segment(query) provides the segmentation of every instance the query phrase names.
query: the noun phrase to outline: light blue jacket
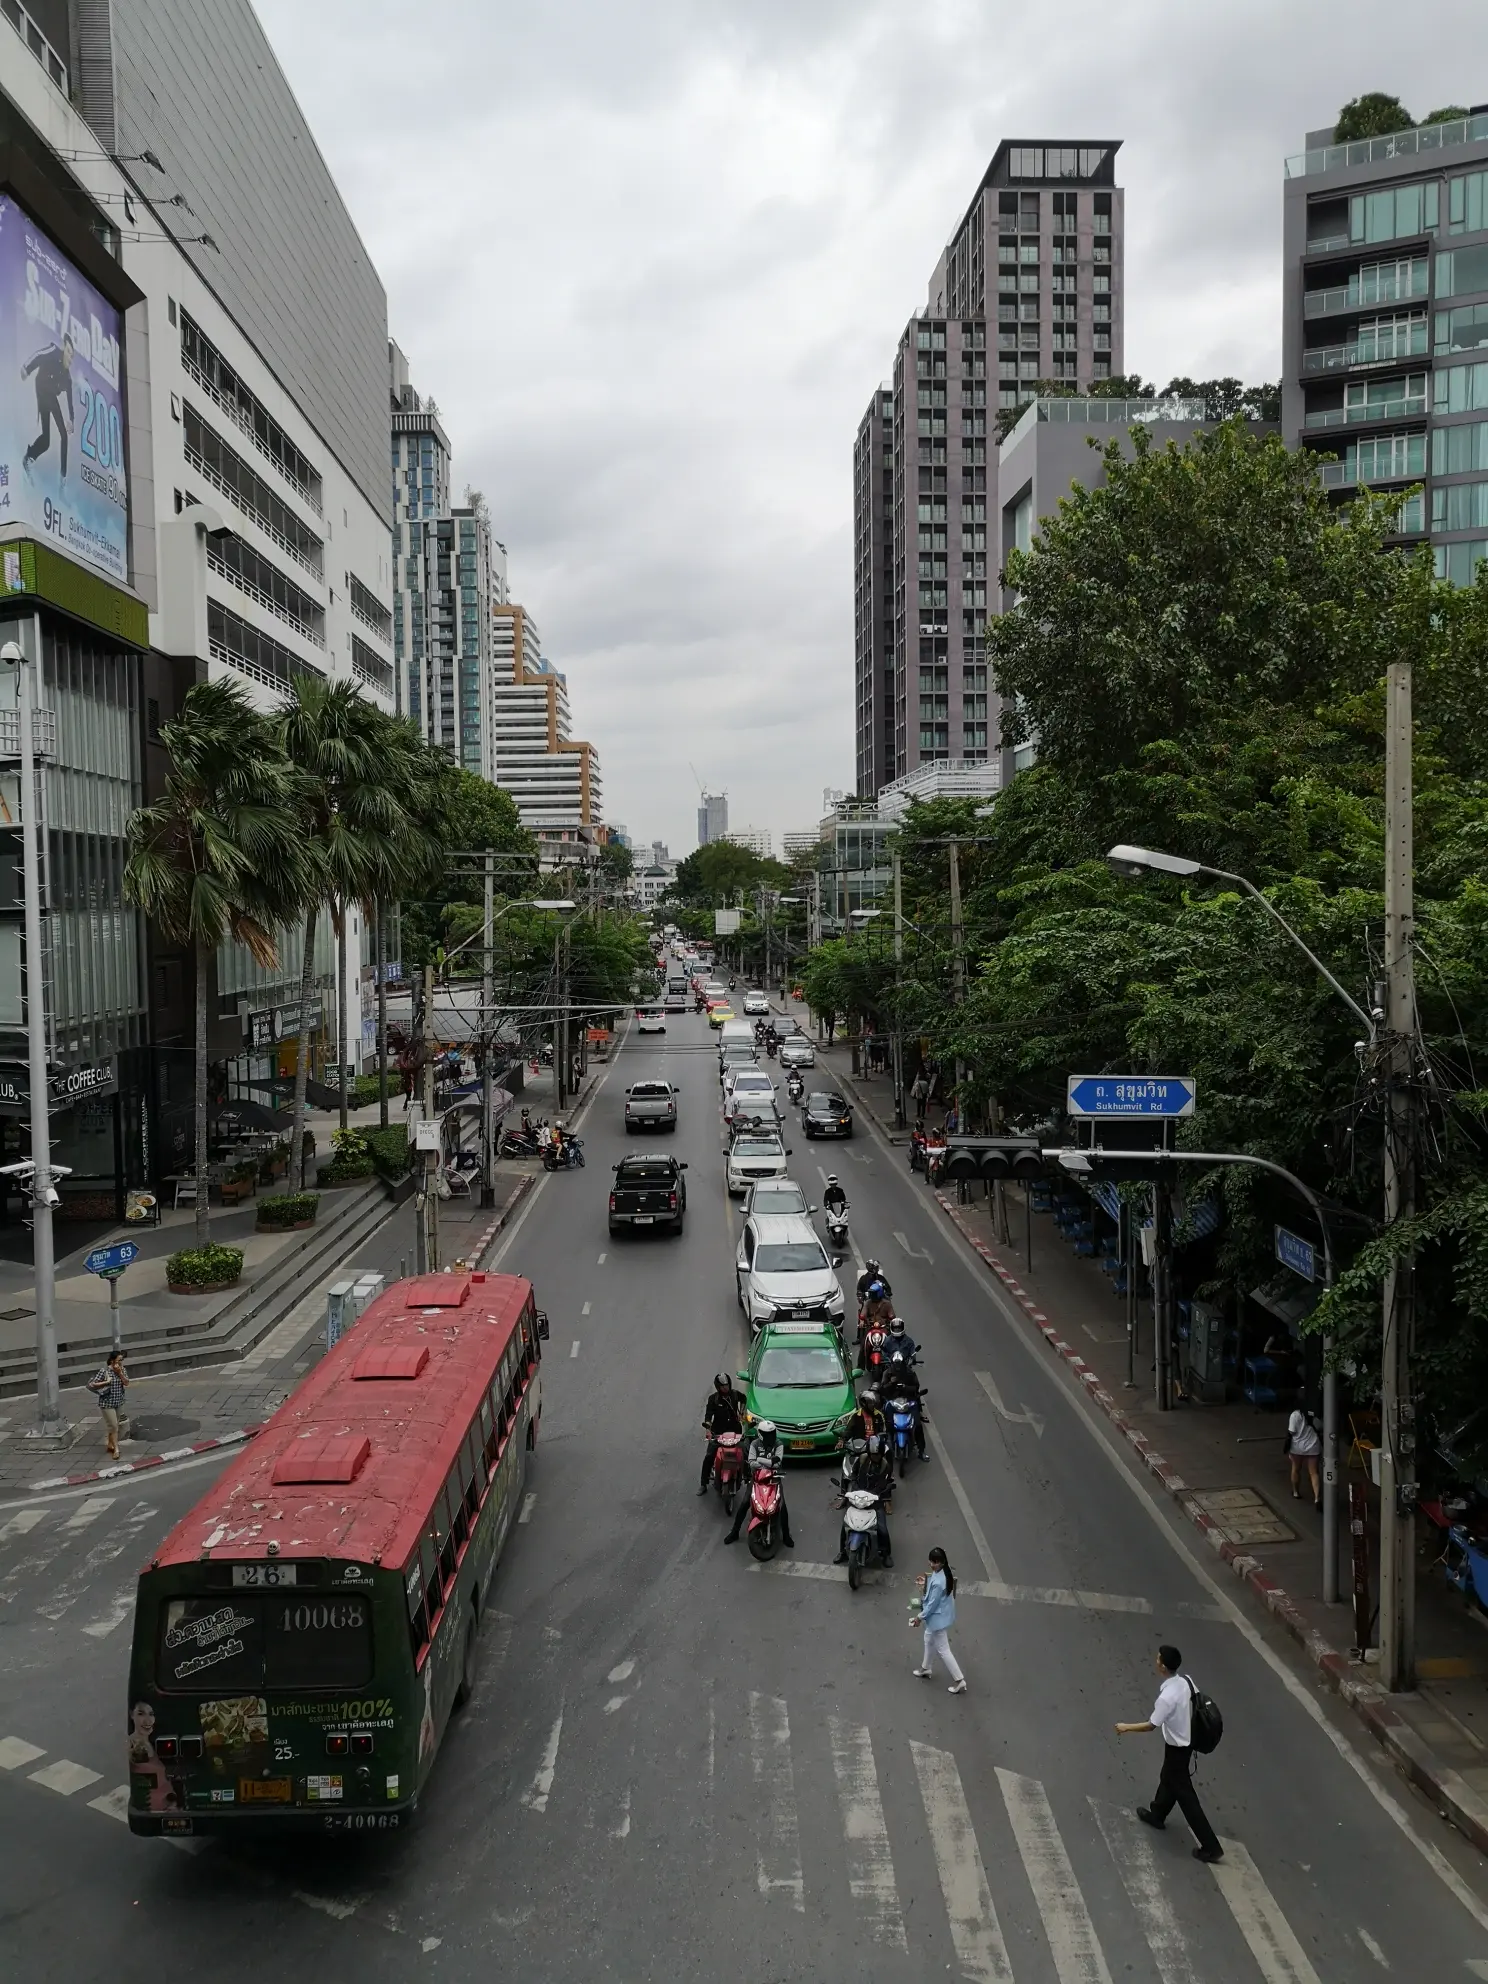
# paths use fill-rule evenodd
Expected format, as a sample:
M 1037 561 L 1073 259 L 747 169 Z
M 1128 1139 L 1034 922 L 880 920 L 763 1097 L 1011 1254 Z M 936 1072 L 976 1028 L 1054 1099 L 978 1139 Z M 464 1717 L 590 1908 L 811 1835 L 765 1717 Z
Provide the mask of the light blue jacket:
M 944 1572 L 936 1569 L 928 1578 L 921 1601 L 920 1622 L 928 1630 L 948 1630 L 955 1622 L 956 1611 L 954 1594 L 948 1592 Z

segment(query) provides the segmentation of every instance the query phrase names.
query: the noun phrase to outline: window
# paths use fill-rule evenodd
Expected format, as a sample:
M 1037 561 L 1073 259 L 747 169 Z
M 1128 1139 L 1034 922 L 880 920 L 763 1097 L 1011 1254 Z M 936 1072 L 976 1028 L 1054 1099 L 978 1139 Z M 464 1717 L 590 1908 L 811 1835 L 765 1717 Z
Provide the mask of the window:
M 252 439 L 255 445 L 318 513 L 322 504 L 322 477 L 183 309 L 180 318 L 183 366 Z
M 1381 242 L 1436 230 L 1439 216 L 1439 184 L 1434 181 L 1427 184 L 1400 186 L 1380 192 L 1352 196 L 1350 200 L 1350 240 L 1361 243 Z
M 1452 179 L 1448 184 L 1449 208 L 1449 233 L 1480 232 L 1488 223 L 1485 219 L 1485 190 L 1488 186 L 1488 172 L 1480 172 Z
M 1463 249 L 1439 253 L 1435 259 L 1436 295 L 1443 298 L 1488 290 L 1488 243 Z
M 1432 530 L 1438 532 L 1488 528 L 1488 480 L 1479 480 L 1432 489 Z
M 1436 429 L 1432 435 L 1432 474 L 1439 476 L 1488 469 L 1488 422 L 1474 422 Z M 1424 473 L 1424 459 L 1399 473 Z M 1409 439 L 1423 443 L 1420 452 L 1424 457 L 1424 436 L 1413 436 Z
M 1434 565 L 1436 577 L 1447 581 L 1456 586 L 1463 587 L 1472 585 L 1478 566 L 1488 558 L 1488 539 L 1475 539 L 1448 545 L 1439 545 L 1434 548 Z
M 1351 444 L 1345 452 L 1345 481 L 1367 483 L 1425 474 L 1426 437 L 1424 433 L 1381 436 Z M 1469 430 L 1441 430 L 1442 434 Z
M 1488 302 L 1435 313 L 1435 351 L 1439 354 L 1473 350 L 1488 343 Z
M 1488 409 L 1488 363 L 1481 363 L 1445 367 L 1436 371 L 1433 382 L 1435 411 L 1440 414 Z

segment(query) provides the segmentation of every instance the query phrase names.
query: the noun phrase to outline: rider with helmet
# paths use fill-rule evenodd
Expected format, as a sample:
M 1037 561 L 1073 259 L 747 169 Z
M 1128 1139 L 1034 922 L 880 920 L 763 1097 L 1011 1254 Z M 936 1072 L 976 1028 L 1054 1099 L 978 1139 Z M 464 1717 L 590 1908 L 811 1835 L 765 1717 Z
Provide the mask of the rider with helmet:
M 778 1467 L 781 1460 L 777 1426 L 771 1420 L 760 1420 L 749 1445 L 746 1458 L 746 1471 L 751 1481 L 758 1470 Z M 723 1539 L 726 1544 L 736 1543 L 751 1506 L 751 1496 L 745 1495 L 740 1497 L 732 1528 Z M 793 1549 L 788 1509 L 782 1486 L 778 1510 L 782 1547 Z
M 829 1217 L 846 1213 L 848 1201 L 846 1193 L 835 1173 L 829 1174 L 826 1181 L 823 1198 L 823 1211 Z
M 895 1314 L 888 1323 L 889 1357 L 907 1362 L 918 1356 L 920 1347 L 909 1334 L 902 1318 Z
M 892 1568 L 892 1549 L 887 1517 L 894 1481 L 893 1463 L 887 1439 L 879 1432 L 866 1438 L 866 1450 L 854 1472 L 853 1486 L 877 1496 L 876 1535 L 881 1565 L 885 1568 Z M 834 1562 L 841 1565 L 847 1561 L 847 1526 L 844 1518 L 839 1535 L 839 1550 Z
M 870 1258 L 865 1263 L 865 1267 L 857 1282 L 857 1297 L 860 1310 L 864 1307 L 871 1285 L 876 1282 L 880 1284 L 883 1299 L 892 1300 L 892 1290 L 887 1278 L 879 1262 Z
M 743 1396 L 735 1390 L 728 1374 L 720 1373 L 715 1376 L 713 1388 L 705 1402 L 702 1423 L 708 1437 L 701 1473 L 699 1495 L 707 1493 L 718 1448 L 718 1436 L 723 1433 L 743 1433 Z
M 886 1433 L 886 1423 L 877 1390 L 869 1385 L 860 1395 L 856 1410 L 846 1423 L 845 1436 L 849 1441 L 855 1438 L 870 1440 L 876 1436 L 883 1437 Z
M 923 1422 L 922 1385 L 913 1361 L 909 1356 L 893 1356 L 892 1351 L 881 1380 L 884 1399 L 891 1404 L 896 1398 L 908 1401 L 914 1408 L 913 1436 L 918 1458 L 924 1462 L 927 1458 L 926 1435 Z

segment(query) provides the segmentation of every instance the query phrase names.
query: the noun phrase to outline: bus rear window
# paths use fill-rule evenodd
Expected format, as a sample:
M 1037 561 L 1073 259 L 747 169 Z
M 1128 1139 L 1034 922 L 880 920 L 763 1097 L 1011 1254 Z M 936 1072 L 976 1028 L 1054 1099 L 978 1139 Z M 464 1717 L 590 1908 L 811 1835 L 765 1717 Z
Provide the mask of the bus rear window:
M 365 1595 L 325 1596 L 287 1592 L 281 1595 L 234 1595 L 229 1601 L 210 1596 L 168 1600 L 164 1608 L 157 1672 L 161 1689 L 213 1693 L 318 1687 L 357 1687 L 372 1679 L 371 1603 Z

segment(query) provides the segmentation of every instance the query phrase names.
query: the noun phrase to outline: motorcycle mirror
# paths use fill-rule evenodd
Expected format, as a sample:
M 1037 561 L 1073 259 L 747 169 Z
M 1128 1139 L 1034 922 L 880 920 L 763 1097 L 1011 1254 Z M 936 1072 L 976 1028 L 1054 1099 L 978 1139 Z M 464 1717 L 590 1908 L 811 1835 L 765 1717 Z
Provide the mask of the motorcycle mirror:
M 855 1367 L 850 1374 L 852 1382 L 857 1382 L 865 1375 L 862 1368 Z
M 737 1378 L 747 1382 L 748 1374 L 746 1370 L 740 1370 L 735 1373 Z
M 839 1268 L 843 1263 L 845 1257 L 840 1255 L 831 1257 L 831 1264 L 834 1269 Z

